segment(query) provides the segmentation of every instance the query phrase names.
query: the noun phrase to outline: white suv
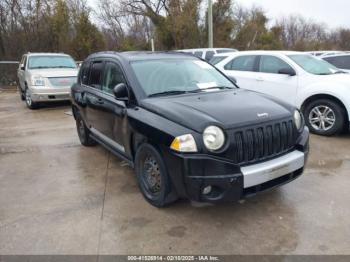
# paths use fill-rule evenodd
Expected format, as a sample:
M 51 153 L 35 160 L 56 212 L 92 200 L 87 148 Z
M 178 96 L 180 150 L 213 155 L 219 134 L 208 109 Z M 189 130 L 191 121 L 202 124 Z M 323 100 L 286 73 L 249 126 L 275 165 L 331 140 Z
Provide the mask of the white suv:
M 78 70 L 76 64 L 72 58 L 68 55 L 60 53 L 28 53 L 23 56 L 18 69 L 19 88 L 21 99 L 25 101 L 28 108 L 32 109 L 36 108 L 39 104 L 41 102 L 57 101 L 70 100 L 70 88 L 77 79 Z
M 242 88 L 264 93 L 278 98 L 286 102 L 297 106 L 302 111 L 307 125 L 313 133 L 321 135 L 333 135 L 338 133 L 349 127 L 350 103 L 350 75 L 345 73 L 327 62 L 315 57 L 301 52 L 281 51 L 247 51 L 242 52 L 226 54 L 224 59 L 218 62 L 215 66 L 229 76 L 236 78 L 238 85 Z
M 211 60 L 214 55 L 217 54 L 232 52 L 236 52 L 238 51 L 237 49 L 227 48 L 198 48 L 196 49 L 190 49 L 176 50 L 179 52 L 188 53 L 196 56 L 207 61 Z

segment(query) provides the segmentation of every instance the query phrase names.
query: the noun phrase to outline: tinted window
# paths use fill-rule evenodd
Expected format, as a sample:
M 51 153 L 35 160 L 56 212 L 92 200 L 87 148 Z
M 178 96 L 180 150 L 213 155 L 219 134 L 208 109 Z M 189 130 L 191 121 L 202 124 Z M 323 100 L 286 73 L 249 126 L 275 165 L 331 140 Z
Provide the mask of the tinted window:
M 194 52 L 194 55 L 198 57 L 202 58 L 202 56 L 203 52 L 201 51 L 198 51 Z
M 205 55 L 205 60 L 209 61 L 214 55 L 215 54 L 214 51 L 207 51 Z
M 269 73 L 278 74 L 281 69 L 290 68 L 291 68 L 287 63 L 280 59 L 276 57 L 272 56 L 261 56 L 260 63 L 260 72 Z
M 213 57 L 209 62 L 210 63 L 213 65 L 217 64 L 226 58 L 228 57 L 226 56 L 215 56 L 217 57 Z
M 350 69 L 350 56 L 339 56 L 335 57 L 331 57 L 325 58 L 323 59 L 330 63 L 339 68 L 344 69 Z
M 89 69 L 90 63 L 86 62 L 84 62 L 81 67 L 80 72 L 80 82 L 85 85 L 88 85 L 89 73 Z
M 101 88 L 101 78 L 103 66 L 103 63 L 101 62 L 93 62 L 91 66 L 90 72 L 89 85 L 92 87 L 97 88 Z
M 107 62 L 105 66 L 104 75 L 104 79 L 102 87 L 102 90 L 108 93 L 113 94 L 113 90 L 115 86 L 121 83 L 125 83 L 125 81 L 120 67 L 116 64 L 111 62 Z
M 223 53 L 231 52 L 235 52 L 238 50 L 234 49 L 219 49 L 221 50 L 217 50 L 217 52 L 218 54 Z
M 226 71 L 227 70 L 246 71 L 256 71 L 254 70 L 255 60 L 256 56 L 242 56 L 235 58 L 225 66 Z

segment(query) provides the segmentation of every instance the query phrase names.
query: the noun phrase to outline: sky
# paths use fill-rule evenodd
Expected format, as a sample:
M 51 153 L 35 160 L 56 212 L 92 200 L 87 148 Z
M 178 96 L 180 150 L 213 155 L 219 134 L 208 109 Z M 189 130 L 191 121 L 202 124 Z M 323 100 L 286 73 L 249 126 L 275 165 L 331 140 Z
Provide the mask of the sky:
M 303 16 L 307 19 L 311 19 L 316 22 L 320 22 L 326 24 L 328 28 L 346 27 L 350 28 L 350 17 L 349 13 L 350 9 L 350 0 L 280 0 L 232 0 L 235 2 L 246 7 L 250 7 L 254 5 L 261 7 L 267 12 L 269 18 L 276 19 L 292 14 L 299 14 Z M 96 10 L 98 0 L 87 0 L 90 5 Z M 203 0 L 205 3 L 207 0 Z
M 350 0 L 331 0 L 333 1 L 325 0 L 235 0 L 237 3 L 247 7 L 254 5 L 262 7 L 267 13 L 270 18 L 277 19 L 284 16 L 291 14 L 300 14 L 307 19 L 311 19 L 317 22 L 321 22 L 326 24 L 329 28 L 344 27 L 350 27 L 350 17 L 349 13 L 350 9 Z

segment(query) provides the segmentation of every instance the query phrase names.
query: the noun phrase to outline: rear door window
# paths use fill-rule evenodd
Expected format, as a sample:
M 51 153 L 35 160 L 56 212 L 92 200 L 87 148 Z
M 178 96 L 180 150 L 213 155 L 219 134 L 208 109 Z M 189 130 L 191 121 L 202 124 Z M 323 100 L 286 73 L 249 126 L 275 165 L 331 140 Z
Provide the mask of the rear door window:
M 255 66 L 256 56 L 248 55 L 250 56 L 243 56 L 237 57 L 232 60 L 227 64 L 224 66 L 225 70 L 247 71 L 251 71 L 254 72 L 255 70 Z
M 80 82 L 85 85 L 88 85 L 89 75 L 89 71 L 90 63 L 88 62 L 84 62 L 81 67 L 80 72 Z
M 290 65 L 289 65 L 285 62 L 279 58 L 274 56 L 269 56 L 263 55 L 260 60 L 259 71 L 263 73 L 265 73 L 278 74 L 281 69 L 287 69 L 285 68 L 292 69 Z
M 99 62 L 93 62 L 91 66 L 90 73 L 89 82 L 89 86 L 93 87 L 94 88 L 101 89 L 101 78 L 103 70 L 103 62 L 101 61 L 97 61 Z

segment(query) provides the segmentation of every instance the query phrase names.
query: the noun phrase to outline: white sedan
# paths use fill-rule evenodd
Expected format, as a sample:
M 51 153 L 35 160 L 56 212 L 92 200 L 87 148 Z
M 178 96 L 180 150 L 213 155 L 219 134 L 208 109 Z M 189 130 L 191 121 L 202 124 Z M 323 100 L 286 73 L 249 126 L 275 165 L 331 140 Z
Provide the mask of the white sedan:
M 220 70 L 226 75 L 236 78 L 239 87 L 267 94 L 278 98 L 285 102 L 295 105 L 302 111 L 306 122 L 311 132 L 321 135 L 333 135 L 339 133 L 349 126 L 350 104 L 350 74 L 345 73 L 327 62 L 315 57 L 301 52 L 283 51 L 247 51 L 224 54 L 218 54 L 210 61 Z

